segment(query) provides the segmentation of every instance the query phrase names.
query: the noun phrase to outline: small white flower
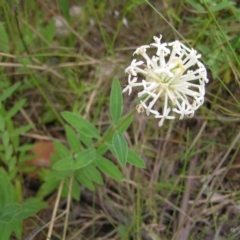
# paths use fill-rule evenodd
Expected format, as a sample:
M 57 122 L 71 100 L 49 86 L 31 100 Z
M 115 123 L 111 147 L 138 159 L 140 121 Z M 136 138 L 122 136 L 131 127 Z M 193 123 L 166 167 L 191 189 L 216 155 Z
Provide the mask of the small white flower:
M 130 95 L 132 91 L 132 87 L 135 86 L 136 86 L 137 78 L 138 77 L 133 77 L 135 78 L 131 79 L 132 77 L 130 74 L 128 77 L 128 86 L 125 88 L 124 88 L 122 92 L 126 92 L 128 89 L 129 95 Z M 143 84 L 139 83 L 139 87 L 140 86 Z
M 126 68 L 125 72 L 131 75 L 136 76 L 137 76 L 137 72 L 142 72 L 140 71 L 144 72 L 145 71 L 141 70 L 142 69 L 137 67 L 141 65 L 145 62 L 141 61 L 137 62 L 136 59 L 133 59 L 132 63 L 131 64 L 128 68 Z
M 82 12 L 82 8 L 76 5 L 72 5 L 74 6 L 71 6 L 69 12 L 70 12 L 70 16 L 76 18 L 80 16 Z
M 177 40 L 169 43 L 161 43 L 162 36 L 153 38 L 155 42 L 148 45 L 144 45 L 136 49 L 133 55 L 141 55 L 144 59 L 144 61 L 133 60 L 129 67 L 126 68 L 125 72 L 129 74 L 128 79 L 128 85 L 124 88 L 123 92 L 129 91 L 128 92 L 130 96 L 133 88 L 140 88 L 138 95 L 141 99 L 140 104 L 138 104 L 138 112 L 145 111 L 147 115 L 153 114 L 156 118 L 160 118 L 159 125 L 161 127 L 165 119 L 174 120 L 178 114 L 178 119 L 183 119 L 185 116 L 192 117 L 197 109 L 204 103 L 205 85 L 208 81 L 206 68 L 204 66 L 199 60 L 201 56 L 195 49 L 189 48 Z M 147 53 L 148 48 L 157 48 L 156 54 L 150 57 Z
M 129 27 L 127 18 L 125 16 L 122 20 L 123 24 L 124 25 L 128 28 Z

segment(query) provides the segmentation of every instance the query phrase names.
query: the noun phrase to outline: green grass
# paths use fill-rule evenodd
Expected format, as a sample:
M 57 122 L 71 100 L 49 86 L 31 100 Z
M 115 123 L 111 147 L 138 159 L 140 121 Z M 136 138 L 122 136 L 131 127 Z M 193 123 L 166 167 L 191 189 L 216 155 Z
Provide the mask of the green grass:
M 240 40 L 239 26 L 240 16 L 239 3 L 235 1 L 198 1 L 194 0 L 180 1 L 145 1 L 139 0 L 111 1 L 45 1 L 39 0 L 27 2 L 3 0 L 0 4 L 0 67 L 1 79 L 0 86 L 1 96 L 7 95 L 1 99 L 1 109 L 0 128 L 2 140 L 0 152 L 0 163 L 9 178 L 19 203 L 31 196 L 48 203 L 48 207 L 37 214 L 37 208 L 17 229 L 24 234 L 14 232 L 10 239 L 24 239 L 45 223 L 51 223 L 53 228 L 44 225 L 37 235 L 46 237 L 50 230 L 52 238 L 57 235 L 61 239 L 96 239 L 147 240 L 216 239 L 221 236 L 225 239 L 238 239 L 239 220 L 236 207 L 239 200 L 238 172 L 240 157 L 240 127 L 240 62 L 239 58 Z M 165 122 L 162 128 L 158 127 L 157 120 L 134 112 L 133 121 L 123 135 L 127 140 L 129 147 L 138 153 L 146 162 L 146 169 L 140 169 L 131 165 L 120 165 L 109 151 L 103 156 L 109 159 L 122 171 L 123 181 L 117 181 L 105 175 L 103 185 L 94 185 L 94 190 L 89 182 L 78 183 L 74 178 L 71 189 L 71 177 L 65 180 L 65 176 L 73 176 L 67 171 L 61 172 L 59 182 L 54 182 L 43 191 L 31 191 L 26 183 L 26 179 L 34 180 L 26 172 L 31 170 L 23 163 L 30 158 L 29 145 L 42 139 L 59 140 L 66 146 L 70 142 L 65 133 L 65 122 L 60 113 L 64 111 L 76 112 L 86 119 L 107 139 L 105 132 L 111 124 L 111 117 L 109 104 L 111 88 L 114 77 L 118 78 L 122 89 L 127 83 L 127 75 L 123 72 L 132 60 L 132 54 L 138 46 L 152 43 L 152 37 L 163 34 L 163 41 L 173 41 L 177 39 L 198 50 L 202 55 L 202 60 L 207 67 L 209 82 L 206 86 L 205 103 L 196 113 L 192 121 L 188 119 Z M 132 114 L 136 104 L 133 97 L 124 94 L 123 114 Z M 37 173 L 41 176 L 39 187 L 43 184 L 41 180 L 55 176 L 52 169 L 40 167 Z M 69 10 L 74 4 L 81 8 L 79 16 L 73 16 Z M 73 151 L 58 145 L 58 153 L 75 155 Z M 73 135 L 74 140 L 80 138 L 84 143 L 79 147 L 85 148 L 89 140 Z M 61 205 L 54 216 L 52 212 L 59 200 Z M 63 24 L 61 28 L 55 26 L 56 19 Z M 13 84 L 19 84 L 18 88 L 11 91 Z M 62 156 L 58 155 L 53 161 L 58 161 Z M 122 20 L 127 19 L 127 26 Z M 110 136 L 117 128 L 110 131 Z

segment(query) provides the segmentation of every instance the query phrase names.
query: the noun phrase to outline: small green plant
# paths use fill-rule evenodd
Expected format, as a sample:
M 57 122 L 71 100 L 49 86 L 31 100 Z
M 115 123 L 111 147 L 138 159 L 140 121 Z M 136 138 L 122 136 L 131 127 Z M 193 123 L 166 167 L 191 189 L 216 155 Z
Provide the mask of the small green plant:
M 30 130 L 32 126 L 27 125 L 16 128 L 15 127 L 12 119 L 23 106 L 25 102 L 25 98 L 16 103 L 13 107 L 8 110 L 5 109 L 6 101 L 8 99 L 14 94 L 15 90 L 19 87 L 20 83 L 17 83 L 11 86 L 8 81 L 2 81 L 0 91 L 1 89 L 0 106 L 0 135 L 2 142 L 0 150 L 1 167 L 0 168 L 0 232 L 1 240 L 9 240 L 13 231 L 18 239 L 22 239 L 22 232 L 23 220 L 36 214 L 41 209 L 46 207 L 46 203 L 37 198 L 30 198 L 23 201 L 23 197 L 21 181 L 19 173 L 19 167 L 24 161 L 28 160 L 29 155 L 27 152 L 32 146 L 28 145 L 20 146 L 20 135 Z
M 64 190 L 69 188 L 69 179 L 73 177 L 72 191 L 70 190 L 74 199 L 79 200 L 80 196 L 80 192 L 79 183 L 91 191 L 95 191 L 95 184 L 102 185 L 103 183 L 103 179 L 101 173 L 103 173 L 118 181 L 124 180 L 120 169 L 119 171 L 118 164 L 109 159 L 110 153 L 117 159 L 121 166 L 128 164 L 131 164 L 140 168 L 145 168 L 145 163 L 135 151 L 129 148 L 123 133 L 128 127 L 132 121 L 132 114 L 122 116 L 122 92 L 118 79 L 113 79 L 110 101 L 110 109 L 111 121 L 112 123 L 103 134 L 89 121 L 83 118 L 80 114 L 72 112 L 62 112 L 61 115 L 69 125 L 65 125 L 65 130 L 68 144 L 68 148 L 60 142 L 55 142 L 56 153 L 53 157 L 52 165 L 52 169 L 44 172 L 43 176 L 44 182 L 39 191 L 38 196 L 43 197 L 45 196 L 58 187 L 61 181 L 64 180 L 64 185 L 62 193 L 62 196 L 66 196 L 67 191 Z

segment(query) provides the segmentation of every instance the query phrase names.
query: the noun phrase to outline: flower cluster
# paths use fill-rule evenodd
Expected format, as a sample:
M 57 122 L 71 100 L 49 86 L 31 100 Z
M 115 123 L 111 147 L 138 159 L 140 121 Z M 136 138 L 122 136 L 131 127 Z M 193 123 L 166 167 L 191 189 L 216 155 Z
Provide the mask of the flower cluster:
M 202 63 L 198 60 L 201 56 L 196 50 L 188 48 L 185 45 L 178 41 L 167 43 L 161 43 L 162 36 L 153 38 L 155 42 L 148 45 L 144 45 L 136 49 L 133 55 L 141 55 L 145 61 L 138 61 L 134 58 L 130 66 L 126 68 L 125 72 L 129 74 L 128 79 L 128 85 L 123 90 L 123 92 L 128 91 L 129 95 L 132 93 L 132 89 L 139 86 L 141 89 L 137 96 L 141 99 L 137 107 L 138 112 L 146 112 L 147 115 L 153 114 L 155 117 L 160 119 L 159 126 L 162 126 L 165 119 L 175 119 L 178 114 L 181 120 L 184 116 L 192 117 L 197 109 L 203 104 L 205 92 L 205 83 L 208 82 L 206 69 Z M 157 48 L 156 54 L 151 57 L 147 56 L 147 49 L 151 48 Z

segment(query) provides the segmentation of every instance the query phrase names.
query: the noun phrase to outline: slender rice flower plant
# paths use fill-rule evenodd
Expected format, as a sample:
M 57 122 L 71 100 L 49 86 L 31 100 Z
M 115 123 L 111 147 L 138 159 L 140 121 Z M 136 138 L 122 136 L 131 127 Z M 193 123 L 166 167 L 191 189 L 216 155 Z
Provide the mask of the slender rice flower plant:
M 130 65 L 124 72 L 128 73 L 128 84 L 123 90 L 123 92 L 128 91 L 129 96 L 132 92 L 133 88 L 140 88 L 138 95 L 140 102 L 136 107 L 138 112 L 146 112 L 147 115 L 153 114 L 155 117 L 160 119 L 159 126 L 162 126 L 165 119 L 173 120 L 177 117 L 182 120 L 184 116 L 192 117 L 197 109 L 204 103 L 205 85 L 208 81 L 206 68 L 204 66 L 199 60 L 202 56 L 195 50 L 189 48 L 177 40 L 169 43 L 161 43 L 162 36 L 153 38 L 155 42 L 148 45 L 144 45 L 136 49 L 133 55 L 141 55 L 144 59 L 144 61 L 139 61 L 134 58 Z M 156 48 L 156 54 L 150 57 L 146 52 L 151 48 Z

